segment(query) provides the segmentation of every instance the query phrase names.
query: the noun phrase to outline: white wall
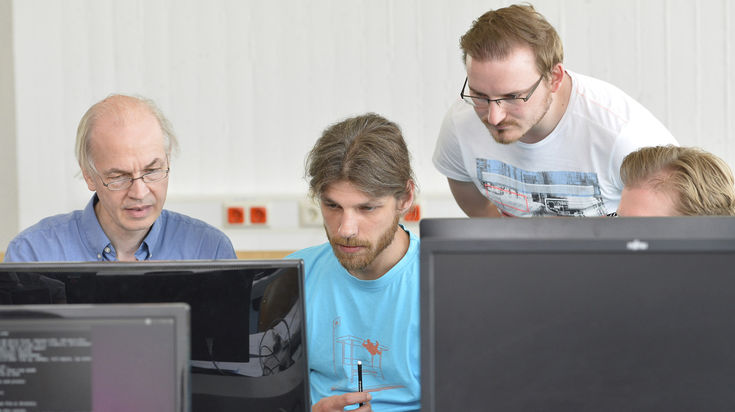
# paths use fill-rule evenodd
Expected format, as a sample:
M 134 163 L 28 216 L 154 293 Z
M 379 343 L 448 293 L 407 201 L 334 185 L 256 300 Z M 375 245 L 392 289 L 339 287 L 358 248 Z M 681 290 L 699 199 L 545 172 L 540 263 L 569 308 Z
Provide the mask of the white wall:
M 18 188 L 17 179 L 15 117 L 13 60 L 12 49 L 12 33 L 11 2 L 7 0 L 0 0 L 0 152 L 0 217 L 0 250 L 4 250 L 4 246 L 11 240 L 18 228 Z
M 458 41 L 476 17 L 491 8 L 502 7 L 510 2 L 479 0 L 387 0 L 381 1 L 295 0 L 139 0 L 24 0 L 12 2 L 12 25 L 17 161 L 18 212 L 17 229 L 25 228 L 45 216 L 83 207 L 90 194 L 76 175 L 73 144 L 77 122 L 88 106 L 113 92 L 141 94 L 155 99 L 173 122 L 183 149 L 173 163 L 168 206 L 222 226 L 221 202 L 234 198 L 256 198 L 280 201 L 273 231 L 228 230 L 237 249 L 295 249 L 321 240 L 319 229 L 298 230 L 295 218 L 295 200 L 307 193 L 302 168 L 305 154 L 326 126 L 346 116 L 375 110 L 401 125 L 409 145 L 428 215 L 461 215 L 449 196 L 446 181 L 431 165 L 434 140 L 445 110 L 457 96 L 464 77 Z M 669 127 L 682 144 L 700 146 L 735 164 L 734 78 L 735 48 L 732 24 L 735 19 L 735 4 L 728 0 L 542 0 L 533 4 L 554 24 L 564 40 L 567 68 L 613 82 L 643 103 Z

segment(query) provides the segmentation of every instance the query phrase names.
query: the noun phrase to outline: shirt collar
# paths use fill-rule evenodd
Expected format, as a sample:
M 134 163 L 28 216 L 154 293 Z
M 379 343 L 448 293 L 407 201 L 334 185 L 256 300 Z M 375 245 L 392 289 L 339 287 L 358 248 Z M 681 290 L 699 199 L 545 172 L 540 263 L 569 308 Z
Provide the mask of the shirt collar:
M 95 193 L 82 212 L 82 216 L 80 222 L 81 236 L 89 250 L 99 257 L 104 256 L 105 252 L 105 248 L 112 248 L 111 242 L 106 235 L 100 225 L 95 212 L 94 207 L 98 200 L 96 193 Z
M 164 227 L 167 214 L 165 210 L 162 210 L 160 215 L 154 222 L 148 233 L 140 246 L 136 252 L 135 255 L 138 260 L 146 260 L 152 258 L 155 254 L 161 250 L 161 245 L 163 234 L 163 225 Z
M 82 212 L 82 217 L 80 223 L 80 227 L 86 247 L 96 255 L 99 259 L 110 260 L 114 260 L 114 249 L 109 239 L 102 229 L 95 212 L 94 207 L 99 200 L 96 193 L 95 193 Z M 136 258 L 140 261 L 150 259 L 155 251 L 160 250 L 160 246 L 162 235 L 162 227 L 166 214 L 163 210 L 161 214 L 156 220 L 136 252 L 135 253 Z

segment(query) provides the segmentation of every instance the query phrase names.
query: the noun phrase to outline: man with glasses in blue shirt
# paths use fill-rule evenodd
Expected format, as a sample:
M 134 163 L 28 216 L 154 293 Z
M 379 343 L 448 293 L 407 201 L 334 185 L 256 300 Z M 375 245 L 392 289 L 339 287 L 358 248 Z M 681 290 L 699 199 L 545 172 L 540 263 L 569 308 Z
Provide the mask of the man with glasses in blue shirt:
M 219 230 L 199 220 L 163 209 L 167 192 L 171 153 L 178 145 L 171 125 L 152 100 L 122 95 L 112 95 L 91 107 L 82 118 L 77 131 L 76 152 L 81 171 L 89 189 L 95 193 L 85 209 L 46 218 L 22 232 L 10 242 L 5 257 L 5 262 L 44 261 L 124 261 L 202 259 L 232 259 L 236 256 L 230 240 Z
M 486 13 L 476 20 L 460 41 L 467 73 L 458 101 L 452 105 L 444 119 L 437 143 L 433 161 L 438 170 L 447 177 L 451 191 L 460 208 L 470 217 L 533 216 L 602 216 L 616 210 L 623 186 L 619 173 L 620 164 L 627 154 L 643 146 L 676 144 L 674 137 L 648 110 L 616 87 L 604 82 L 566 70 L 563 65 L 563 48 L 556 30 L 531 6 L 514 5 Z

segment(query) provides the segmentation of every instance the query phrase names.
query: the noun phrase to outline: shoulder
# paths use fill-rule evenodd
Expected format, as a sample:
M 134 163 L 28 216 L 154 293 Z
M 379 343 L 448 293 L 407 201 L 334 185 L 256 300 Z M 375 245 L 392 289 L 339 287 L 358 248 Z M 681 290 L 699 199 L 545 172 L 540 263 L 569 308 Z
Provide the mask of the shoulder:
M 44 218 L 35 224 L 25 229 L 12 239 L 7 248 L 5 256 L 5 261 L 23 261 L 36 260 L 40 259 L 35 250 L 61 250 L 69 240 L 74 238 L 71 236 L 79 232 L 78 223 L 82 215 L 81 209 L 70 213 L 60 214 Z
M 291 259 L 301 259 L 305 261 L 305 264 L 313 264 L 334 258 L 334 254 L 331 246 L 328 242 L 323 244 L 302 249 L 291 254 L 285 257 Z
M 619 88 L 602 80 L 571 72 L 568 72 L 573 82 L 573 97 L 574 101 L 572 108 L 576 114 L 580 115 L 589 120 L 594 122 L 607 123 L 614 125 L 621 124 L 629 121 L 632 107 L 639 104 Z
M 621 133 L 623 130 L 633 128 L 639 131 L 644 130 L 649 133 L 670 137 L 670 133 L 656 117 L 638 101 L 616 86 L 602 80 L 568 71 L 573 80 L 574 103 L 572 109 L 577 118 L 590 122 L 615 134 Z
M 153 243 L 167 245 L 162 256 L 166 256 L 170 253 L 183 253 L 187 259 L 235 259 L 236 255 L 231 241 L 223 231 L 201 220 L 169 210 L 163 210 L 155 224 L 160 226 L 160 235 L 155 236 L 158 240 Z M 172 244 L 177 245 L 178 250 L 174 251 L 170 248 Z
M 439 132 L 432 158 L 434 166 L 444 175 L 455 180 L 470 181 L 471 177 L 465 168 L 465 155 L 472 156 L 474 151 L 470 146 L 475 142 L 485 140 L 475 138 L 479 136 L 484 136 L 489 134 L 471 106 L 458 99 L 452 105 L 446 113 Z
M 471 106 L 460 99 L 456 99 L 452 104 L 447 111 L 443 120 L 440 136 L 447 134 L 458 133 L 462 134 L 467 131 L 473 131 L 473 128 L 479 125 L 482 126 L 482 124 Z
M 176 212 L 164 209 L 161 213 L 159 220 L 165 227 L 166 231 L 194 233 L 203 236 L 222 237 L 226 238 L 226 235 L 219 229 L 199 219 L 195 218 Z
M 77 210 L 69 213 L 60 214 L 44 218 L 35 224 L 20 232 L 16 238 L 41 238 L 51 236 L 60 232 L 66 232 L 77 229 L 77 225 L 82 215 L 82 210 Z
M 420 241 L 419 236 L 402 226 L 403 230 L 405 230 L 409 235 L 410 242 L 408 249 L 405 254 L 400 263 L 401 264 L 405 264 L 410 270 L 418 272 L 418 268 L 420 263 Z
M 301 259 L 304 263 L 305 279 L 313 279 L 317 273 L 330 273 L 334 269 L 342 268 L 333 252 L 331 245 L 328 242 L 323 244 L 302 249 L 287 256 L 286 259 Z

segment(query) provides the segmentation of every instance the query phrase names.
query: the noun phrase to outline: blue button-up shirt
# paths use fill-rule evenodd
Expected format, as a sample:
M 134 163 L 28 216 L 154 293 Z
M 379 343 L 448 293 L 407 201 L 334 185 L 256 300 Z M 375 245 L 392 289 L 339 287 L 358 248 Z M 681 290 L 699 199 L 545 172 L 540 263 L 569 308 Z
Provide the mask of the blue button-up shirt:
M 97 199 L 96 193 L 84 209 L 46 218 L 23 231 L 10 242 L 4 258 L 4 262 L 63 261 L 117 261 L 116 251 L 101 227 L 94 210 Z M 135 253 L 136 260 L 236 259 L 236 255 L 228 237 L 218 229 L 202 221 L 174 212 L 163 210 Z

